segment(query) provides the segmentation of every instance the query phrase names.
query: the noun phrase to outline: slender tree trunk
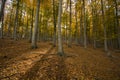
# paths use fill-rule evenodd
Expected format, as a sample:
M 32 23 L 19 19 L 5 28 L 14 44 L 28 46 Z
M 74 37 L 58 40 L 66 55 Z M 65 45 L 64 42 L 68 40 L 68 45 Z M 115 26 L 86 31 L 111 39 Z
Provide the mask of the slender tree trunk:
M 61 28 L 61 20 L 62 8 L 62 0 L 59 0 L 59 6 L 58 19 L 58 55 L 62 55 L 60 56 L 64 55 L 63 48 L 62 41 Z
M 81 12 L 79 12 L 80 16 L 80 21 L 79 19 L 80 23 L 80 44 L 84 45 L 83 44 L 83 20 L 82 16 L 83 12 L 83 5 L 81 4 L 82 5 L 81 8 Z
M 87 48 L 87 32 L 86 29 L 87 31 L 86 24 L 86 13 L 85 4 L 85 0 L 83 0 L 83 6 L 84 18 L 84 48 Z
M 41 41 L 39 40 L 40 38 L 40 27 L 38 27 L 37 31 L 38 29 L 37 34 L 37 41 Z M 39 19 L 40 19 L 40 18 L 39 17 Z
M 105 22 L 105 17 L 104 13 L 105 15 L 104 10 L 104 6 L 103 8 L 104 4 L 103 6 L 103 0 L 101 0 L 101 4 L 102 16 L 102 21 L 104 29 L 104 49 L 107 53 L 108 49 L 107 42 L 107 38 L 106 27 Z
M 39 24 L 38 31 L 38 41 L 42 40 L 41 39 L 41 25 Z M 39 15 L 39 22 L 40 24 L 41 22 L 41 18 L 42 18 L 40 13 Z
M 68 47 L 71 47 L 72 40 L 71 27 L 72 21 L 71 16 L 72 18 L 71 13 L 72 13 L 72 9 L 71 6 L 72 8 L 72 4 L 71 0 L 70 1 L 70 17 L 69 21 L 70 19 L 69 26 L 69 38 L 68 43 Z
M 28 39 L 28 25 L 29 27 L 28 20 L 28 14 L 27 16 L 27 22 L 26 20 L 27 24 L 24 26 L 26 27 L 25 30 L 25 37 L 23 38 Z
M 6 0 L 2 0 L 2 2 L 0 12 L 0 22 L 1 20 L 4 15 L 4 11 Z
M 56 13 L 55 8 L 55 0 L 53 0 L 53 13 L 54 25 L 54 30 L 53 43 L 54 48 L 56 45 L 56 16 L 54 15 L 56 15 L 55 11 Z
M 2 16 L 1 25 L 1 38 L 3 38 L 3 31 L 4 21 L 3 23 L 4 19 Z
M 6 0 L 2 0 L 2 2 L 0 12 L 0 24 L 1 30 L 0 35 L 1 33 L 0 38 L 3 38 L 3 28 L 4 22 L 3 24 L 4 20 L 4 11 Z
M 97 26 L 96 23 L 97 19 L 96 16 L 97 18 L 96 9 L 94 6 L 94 4 L 92 4 L 91 8 L 92 6 L 92 19 L 93 31 L 93 44 L 95 49 L 96 47 L 96 30 Z M 95 0 L 95 4 L 96 2 L 96 0 Z M 93 1 L 92 0 L 92 2 L 93 2 Z
M 18 13 L 19 9 L 19 0 L 17 0 L 17 5 L 15 18 L 14 27 L 14 31 L 13 36 L 14 40 L 17 40 L 17 33 L 18 21 L 18 15 L 19 11 Z
M 12 13 L 13 11 L 11 9 L 11 15 L 10 13 L 9 20 L 8 31 L 7 36 L 9 37 L 11 33 L 11 23 Z
M 115 21 L 116 21 L 115 24 L 116 22 L 116 27 L 118 31 L 117 30 L 118 40 L 118 46 L 120 49 L 120 29 L 119 25 L 118 12 L 118 7 L 117 0 L 114 0 L 115 6 L 115 13 L 116 11 L 115 16 L 116 16 Z
M 76 21 L 75 30 L 76 28 L 75 33 L 75 41 L 77 46 L 78 42 L 78 28 L 77 15 L 77 3 L 75 6 L 75 17 Z
M 68 25 L 68 20 L 66 16 L 65 25 L 66 25 L 66 27 L 65 27 L 65 43 L 67 43 L 67 25 Z M 67 15 L 66 15 L 67 16 Z
M 39 19 L 39 14 L 40 4 L 40 0 L 37 0 L 37 5 L 36 12 L 35 25 L 33 30 L 32 41 L 32 47 L 33 49 L 37 48 L 37 32 Z
M 33 7 L 31 14 L 31 21 L 30 34 L 29 40 L 30 44 L 32 41 L 32 36 L 33 24 L 33 19 L 34 13 L 34 9 Z

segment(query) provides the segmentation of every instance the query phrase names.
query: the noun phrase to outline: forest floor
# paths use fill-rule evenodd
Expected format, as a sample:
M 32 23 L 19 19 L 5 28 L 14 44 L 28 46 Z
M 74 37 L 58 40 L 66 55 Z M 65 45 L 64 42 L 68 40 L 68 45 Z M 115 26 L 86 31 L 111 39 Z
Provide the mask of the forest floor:
M 52 47 L 52 44 L 49 42 L 39 42 L 38 44 L 38 48 L 33 50 L 34 49 L 30 49 L 30 43 L 28 43 L 28 41 L 21 40 L 19 41 L 15 41 L 8 39 L 0 39 L 0 80 L 120 80 L 120 53 L 111 52 L 112 54 L 111 58 L 107 56 L 105 52 L 100 49 L 96 49 L 90 48 L 84 49 L 83 47 L 74 45 L 73 44 L 71 48 L 68 48 L 65 44 L 64 47 L 64 51 L 66 55 L 62 57 L 58 56 L 57 53 L 57 48 Z

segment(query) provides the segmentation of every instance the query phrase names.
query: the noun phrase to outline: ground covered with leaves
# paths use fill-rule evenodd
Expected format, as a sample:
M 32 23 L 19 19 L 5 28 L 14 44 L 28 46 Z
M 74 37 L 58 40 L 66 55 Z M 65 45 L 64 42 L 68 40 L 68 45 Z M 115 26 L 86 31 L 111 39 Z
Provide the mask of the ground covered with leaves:
M 112 56 L 107 56 L 105 52 L 100 49 L 98 49 L 94 50 L 93 48 L 89 48 L 85 49 L 83 47 L 74 45 L 73 44 L 71 48 L 66 47 L 68 46 L 64 44 L 64 48 L 65 56 L 62 57 L 57 55 L 57 48 L 53 47 L 52 46 L 50 42 L 39 42 L 38 44 L 38 48 L 33 50 L 33 49 L 30 48 L 30 43 L 28 43 L 28 41 L 21 40 L 17 41 L 15 41 L 8 39 L 0 39 L 0 80 L 120 80 L 120 53 L 118 52 L 111 52 Z

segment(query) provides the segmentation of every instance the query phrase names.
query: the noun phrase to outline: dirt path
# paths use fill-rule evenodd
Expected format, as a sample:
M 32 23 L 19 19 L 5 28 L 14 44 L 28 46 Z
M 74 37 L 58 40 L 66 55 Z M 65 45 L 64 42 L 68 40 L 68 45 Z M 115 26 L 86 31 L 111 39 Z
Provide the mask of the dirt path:
M 21 52 L 16 55 L 15 56 L 16 51 L 12 53 L 8 53 L 8 55 L 5 50 L 8 49 L 9 49 L 11 45 L 7 46 L 3 45 L 4 47 L 2 48 L 1 49 L 1 50 L 4 55 L 2 55 L 0 59 L 1 63 L 0 64 L 1 64 L 0 71 L 0 80 L 68 80 L 67 77 L 67 72 L 66 65 L 64 61 L 65 61 L 65 58 L 63 57 L 58 56 L 57 53 L 56 48 L 53 47 L 47 43 L 48 44 L 40 44 L 41 47 L 42 45 L 42 47 L 36 50 L 32 50 L 32 51 L 27 49 L 27 51 L 25 52 L 21 50 Z M 12 41 L 13 45 L 11 46 L 17 46 L 17 44 L 13 42 Z M 11 49 L 15 50 L 14 49 L 18 50 L 17 47 L 15 48 L 11 48 Z M 23 48 L 23 47 L 24 46 L 20 47 Z M 3 63 L 2 61 L 3 61 L 5 62 Z M 4 48 L 5 47 L 6 47 L 6 49 Z M 23 44 L 22 42 L 21 44 Z M 5 59 L 3 60 L 1 59 Z M 10 43 L 11 44 L 11 41 Z M 5 53 L 7 54 L 4 54 Z
M 34 63 L 34 65 L 23 75 L 22 76 L 19 80 L 32 80 L 36 79 L 36 80 L 40 78 L 41 76 L 42 75 L 38 72 L 42 70 L 39 69 L 43 69 L 43 62 L 44 64 L 47 60 L 48 59 L 50 58 L 48 56 L 52 55 L 53 52 L 54 54 L 55 49 L 56 48 L 52 47 L 43 55 L 42 56 L 40 55 L 41 56 L 40 59 Z
M 52 48 L 54 47 L 52 47 L 49 49 L 47 50 L 49 51 L 41 53 L 39 50 L 31 52 L 32 53 L 28 53 L 16 58 L 11 60 L 11 61 L 5 63 L 10 63 L 5 65 L 7 66 L 6 68 L 4 67 L 0 69 L 1 70 L 0 73 L 0 80 L 17 80 L 15 79 L 19 80 L 17 79 L 22 80 L 22 79 L 24 80 L 29 79 L 33 80 L 36 75 L 38 70 L 39 70 L 39 65 L 40 67 L 42 62 L 43 64 L 43 62 L 49 54 L 47 53 L 51 52 L 50 53 L 56 50 Z
M 4 41 L 5 40 L 1 41 L 4 43 L 0 44 L 0 80 L 19 80 L 20 76 L 21 77 L 29 71 L 29 69 L 31 69 L 38 61 L 39 63 L 39 60 L 44 58 L 44 56 L 46 56 L 51 50 L 51 52 L 56 50 L 52 48 L 50 44 L 49 46 L 49 43 L 47 43 L 41 44 L 43 43 L 37 44 L 41 46 L 41 47 L 35 50 L 31 50 L 28 46 L 29 46 L 31 45 L 27 43 L 26 45 L 25 42 L 26 41 L 21 41 L 18 43 L 11 41 L 13 40 L 8 40 Z

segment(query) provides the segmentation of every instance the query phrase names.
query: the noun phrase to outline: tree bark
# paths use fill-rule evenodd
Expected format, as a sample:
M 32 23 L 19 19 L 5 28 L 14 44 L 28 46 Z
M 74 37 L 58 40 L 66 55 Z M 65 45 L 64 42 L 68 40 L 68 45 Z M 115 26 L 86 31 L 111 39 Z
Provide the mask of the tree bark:
M 92 19 L 93 31 L 93 44 L 95 49 L 96 47 L 96 42 L 97 44 L 96 37 L 96 32 L 97 34 L 96 30 L 97 26 L 96 24 L 97 18 L 96 9 L 93 3 L 91 7 L 92 9 Z M 95 4 L 96 2 L 96 0 L 95 0 Z M 91 1 L 94 2 L 93 0 Z
M 3 38 L 3 30 L 4 22 L 3 24 L 4 20 L 4 11 L 6 0 L 2 0 L 1 8 L 0 13 L 0 22 L 1 30 L 0 35 L 1 33 L 0 38 Z
M 62 41 L 61 28 L 61 20 L 62 8 L 62 0 L 59 0 L 59 6 L 58 19 L 58 55 L 62 55 L 60 56 L 64 55 L 63 48 Z
M 107 35 L 106 31 L 105 18 L 104 7 L 103 8 L 104 4 L 103 6 L 103 0 L 101 0 L 101 4 L 102 16 L 102 21 L 104 29 L 104 49 L 107 53 L 108 50 L 107 41 Z
M 34 13 L 34 9 L 33 7 L 31 14 L 31 23 L 30 32 L 29 41 L 31 44 L 32 40 L 32 36 L 33 24 L 33 19 Z
M 87 32 L 86 29 L 87 31 L 86 24 L 86 14 L 85 9 L 86 11 L 85 6 L 85 0 L 83 0 L 83 6 L 84 18 L 84 48 L 87 48 Z
M 70 1 L 70 16 L 69 14 L 70 18 L 69 21 L 70 19 L 69 24 L 69 38 L 68 43 L 68 47 L 71 47 L 72 39 L 71 28 L 72 18 L 71 20 L 72 15 L 71 17 L 72 10 L 71 6 L 72 8 L 72 5 L 71 0 Z
M 56 15 L 55 10 L 55 1 L 53 0 L 53 13 L 54 25 L 54 30 L 53 43 L 54 48 L 56 45 L 56 18 L 55 13 Z
M 75 6 L 75 17 L 76 21 L 75 30 L 75 42 L 77 46 L 78 43 L 78 28 L 77 15 L 77 3 Z
M 37 0 L 37 5 L 36 12 L 35 25 L 33 29 L 32 42 L 32 47 L 33 49 L 37 48 L 37 32 L 39 19 L 39 14 L 40 4 L 40 0 Z
M 17 33 L 18 21 L 18 15 L 19 11 L 18 13 L 19 9 L 19 0 L 17 0 L 17 5 L 15 18 L 14 27 L 14 31 L 13 36 L 14 40 L 17 40 Z
M 115 21 L 116 21 L 115 24 L 116 22 L 116 27 L 118 31 L 117 30 L 118 40 L 118 48 L 120 48 L 120 29 L 119 25 L 118 12 L 118 5 L 116 0 L 114 0 L 115 8 L 115 18 L 116 16 Z

